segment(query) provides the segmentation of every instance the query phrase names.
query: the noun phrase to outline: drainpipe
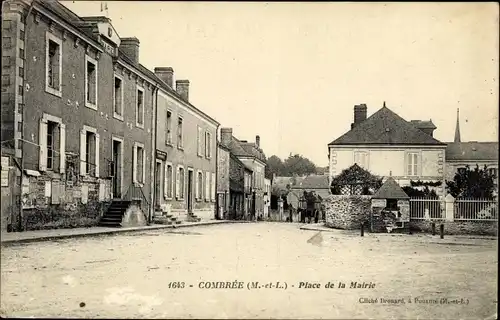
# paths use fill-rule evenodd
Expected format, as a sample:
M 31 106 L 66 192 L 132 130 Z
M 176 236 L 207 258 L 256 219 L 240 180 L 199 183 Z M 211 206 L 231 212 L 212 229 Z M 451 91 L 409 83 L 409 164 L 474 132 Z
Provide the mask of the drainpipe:
M 217 221 L 220 217 L 218 215 L 219 200 L 218 191 L 218 165 L 219 155 L 218 151 L 219 147 L 218 148 L 219 140 L 219 136 L 218 136 L 220 124 L 218 124 L 216 130 L 216 145 L 215 152 L 216 150 L 215 161 L 215 173 L 216 177 L 215 182 L 215 192 L 216 190 L 215 201 L 214 212 L 215 218 Z
M 148 224 L 151 224 L 153 220 L 153 212 L 155 211 L 156 197 L 156 189 L 155 184 L 157 172 L 156 174 L 156 159 L 157 137 L 157 131 L 156 127 L 157 117 L 158 92 L 159 88 L 156 83 L 153 92 L 152 97 L 154 101 L 154 109 L 152 119 L 152 123 L 151 127 L 153 140 L 152 141 L 151 163 L 150 182 L 150 193 L 151 205 L 150 209 L 148 213 Z
M 19 187 L 19 230 L 23 232 L 23 219 L 22 196 L 22 182 L 24 174 L 24 126 L 25 120 L 24 111 L 26 107 L 26 95 L 27 93 L 25 89 L 28 82 L 27 79 L 28 72 L 27 53 L 27 47 L 28 25 L 28 19 L 34 6 L 36 1 L 32 0 L 28 11 L 25 16 L 24 31 L 24 36 L 23 40 L 24 44 L 23 57 L 23 91 L 23 107 L 21 111 L 21 137 L 20 141 L 22 141 L 21 152 L 21 162 L 20 166 L 21 172 L 21 181 Z

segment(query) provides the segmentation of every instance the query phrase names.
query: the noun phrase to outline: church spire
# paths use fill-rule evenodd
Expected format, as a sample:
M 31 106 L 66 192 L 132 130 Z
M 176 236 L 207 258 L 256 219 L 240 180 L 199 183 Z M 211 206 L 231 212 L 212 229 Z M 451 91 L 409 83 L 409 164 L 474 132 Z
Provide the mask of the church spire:
M 455 131 L 455 135 L 454 142 L 456 143 L 461 142 L 460 134 L 459 117 L 459 108 L 457 108 L 457 119 Z

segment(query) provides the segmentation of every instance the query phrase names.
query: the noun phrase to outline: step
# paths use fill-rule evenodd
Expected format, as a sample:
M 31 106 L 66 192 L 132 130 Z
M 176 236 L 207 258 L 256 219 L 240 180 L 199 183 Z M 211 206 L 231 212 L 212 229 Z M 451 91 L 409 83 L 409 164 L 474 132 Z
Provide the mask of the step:
M 103 216 L 119 217 L 123 217 L 123 213 L 116 213 L 110 212 L 106 212 Z
M 120 222 L 118 223 L 122 222 L 122 218 L 120 217 L 102 217 L 100 221 L 118 222 Z
M 110 227 L 121 227 L 120 223 L 106 222 L 101 222 L 97 225 L 101 226 Z

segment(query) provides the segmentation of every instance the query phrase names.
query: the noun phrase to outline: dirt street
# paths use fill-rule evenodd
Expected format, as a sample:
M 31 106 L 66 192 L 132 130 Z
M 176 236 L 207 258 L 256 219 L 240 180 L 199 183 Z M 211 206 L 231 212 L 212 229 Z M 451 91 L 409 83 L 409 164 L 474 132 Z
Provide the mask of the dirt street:
M 496 241 L 492 240 L 413 235 L 366 235 L 362 238 L 356 233 L 338 231 L 326 232 L 299 230 L 299 224 L 261 223 L 233 224 L 155 231 L 89 238 L 83 238 L 1 247 L 1 312 L 3 316 L 36 317 L 218 318 L 311 318 L 432 319 L 485 319 L 495 314 L 497 299 L 497 258 Z

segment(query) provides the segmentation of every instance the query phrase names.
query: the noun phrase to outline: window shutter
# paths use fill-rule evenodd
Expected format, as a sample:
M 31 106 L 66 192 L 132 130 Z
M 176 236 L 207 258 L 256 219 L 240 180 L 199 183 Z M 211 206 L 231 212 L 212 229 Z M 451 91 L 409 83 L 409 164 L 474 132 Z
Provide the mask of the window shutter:
M 164 198 L 167 199 L 168 197 L 168 182 L 169 184 L 168 177 L 168 171 L 169 165 L 167 164 L 165 164 L 164 171 Z
M 199 171 L 197 171 L 195 178 L 195 198 L 199 200 L 200 198 L 200 190 L 201 186 L 199 184 Z
M 176 190 L 176 198 L 179 199 L 180 195 L 180 169 L 181 168 L 177 167 L 176 172 L 176 184 L 175 188 Z
M 215 173 L 212 173 L 211 182 L 212 187 L 211 192 L 211 199 L 213 203 L 215 201 L 216 187 L 216 178 Z
M 60 131 L 60 172 L 61 174 L 65 173 L 66 165 L 65 145 L 65 124 L 61 124 L 59 125 Z
M 142 179 L 141 181 L 144 185 L 146 181 L 146 179 L 145 181 L 146 173 L 146 163 L 147 161 L 146 154 L 144 146 L 142 149 L 141 147 L 142 153 Z
M 137 183 L 137 147 L 138 146 L 134 145 L 133 150 L 133 183 Z
M 209 188 L 210 190 L 210 174 L 207 170 L 205 173 L 205 199 L 207 202 L 210 198 L 209 197 L 210 193 Z
M 39 147 L 40 145 L 39 152 L 39 170 L 42 171 L 46 171 L 47 159 L 47 123 L 42 120 L 40 120 L 39 125 Z
M 85 175 L 86 173 L 86 165 L 85 161 L 86 157 L 86 131 L 82 130 L 80 132 L 80 175 Z
M 98 133 L 96 133 L 95 136 L 95 177 L 99 177 L 99 167 L 100 159 L 99 155 L 100 151 L 99 145 L 99 139 L 100 137 Z

